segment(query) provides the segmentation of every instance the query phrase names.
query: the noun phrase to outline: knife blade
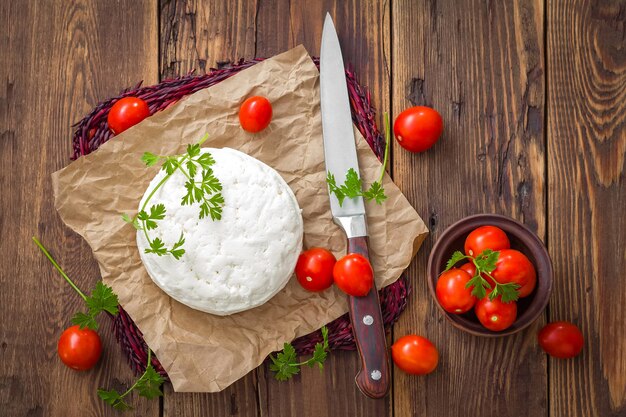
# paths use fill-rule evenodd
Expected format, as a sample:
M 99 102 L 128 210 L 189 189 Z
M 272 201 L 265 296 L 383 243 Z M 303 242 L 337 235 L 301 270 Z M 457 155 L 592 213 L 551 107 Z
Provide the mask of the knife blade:
M 343 60 L 339 39 L 331 16 L 327 13 L 323 28 L 320 56 L 320 90 L 324 151 L 326 168 L 327 173 L 332 173 L 338 183 L 343 183 L 349 169 L 353 169 L 359 174 L 359 168 Z M 349 297 L 350 314 L 353 332 L 361 360 L 361 369 L 355 377 L 356 384 L 363 393 L 372 398 L 383 398 L 389 389 L 389 363 L 384 328 L 377 291 L 375 286 L 365 297 Z M 347 253 L 357 253 L 369 259 L 366 213 L 363 197 L 346 198 L 341 205 L 335 195 L 329 192 L 331 210 L 334 220 L 344 231 L 348 239 Z

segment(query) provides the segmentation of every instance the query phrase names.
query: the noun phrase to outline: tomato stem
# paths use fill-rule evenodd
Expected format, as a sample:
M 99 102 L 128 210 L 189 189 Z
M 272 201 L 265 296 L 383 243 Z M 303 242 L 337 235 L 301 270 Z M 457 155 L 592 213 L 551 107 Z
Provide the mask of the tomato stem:
M 63 277 L 76 292 L 86 301 L 87 297 L 73 282 L 53 258 L 50 254 L 37 238 L 33 236 L 32 239 L 35 243 Z

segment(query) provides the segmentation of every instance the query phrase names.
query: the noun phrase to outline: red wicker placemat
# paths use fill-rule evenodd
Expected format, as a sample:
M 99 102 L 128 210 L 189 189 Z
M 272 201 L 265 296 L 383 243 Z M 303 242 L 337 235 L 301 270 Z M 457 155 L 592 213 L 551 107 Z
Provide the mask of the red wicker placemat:
M 107 123 L 107 114 L 112 105 L 122 97 L 131 96 L 139 97 L 147 102 L 152 114 L 166 108 L 187 95 L 216 84 L 244 69 L 251 67 L 263 59 L 256 59 L 249 61 L 241 60 L 237 63 L 224 68 L 212 69 L 205 75 L 188 74 L 179 78 L 165 80 L 158 84 L 142 88 L 141 83 L 124 91 L 117 96 L 101 102 L 74 127 L 72 159 L 88 154 L 113 137 Z M 348 68 L 346 75 L 353 120 L 357 127 L 379 159 L 383 158 L 384 140 L 375 123 L 375 111 L 371 104 L 369 91 L 359 84 L 353 72 Z M 147 356 L 147 346 L 140 331 L 125 310 L 120 305 L 120 313 L 112 318 L 114 335 L 127 356 L 129 364 L 135 373 L 144 372 Z M 384 323 L 387 328 L 395 322 L 406 306 L 407 298 L 412 288 L 404 273 L 396 282 L 384 288 L 379 292 Z M 348 313 L 328 324 L 330 349 L 355 350 L 355 346 Z M 323 339 L 319 330 L 294 340 L 292 343 L 300 355 L 312 352 L 315 344 Z M 152 363 L 163 376 L 168 376 L 156 357 Z M 319 59 L 313 58 L 315 63 L 319 68 Z

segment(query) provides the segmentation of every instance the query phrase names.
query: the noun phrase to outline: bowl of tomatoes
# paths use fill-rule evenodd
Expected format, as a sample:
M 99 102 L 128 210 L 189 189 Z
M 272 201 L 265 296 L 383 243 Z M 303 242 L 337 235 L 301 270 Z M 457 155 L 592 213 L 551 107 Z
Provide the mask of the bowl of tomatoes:
M 529 326 L 539 317 L 546 306 L 551 294 L 553 279 L 552 263 L 544 244 L 536 235 L 520 222 L 505 216 L 493 214 L 478 214 L 461 219 L 443 232 L 430 253 L 427 270 L 429 290 L 439 308 L 454 327 L 475 335 L 493 337 L 514 334 Z

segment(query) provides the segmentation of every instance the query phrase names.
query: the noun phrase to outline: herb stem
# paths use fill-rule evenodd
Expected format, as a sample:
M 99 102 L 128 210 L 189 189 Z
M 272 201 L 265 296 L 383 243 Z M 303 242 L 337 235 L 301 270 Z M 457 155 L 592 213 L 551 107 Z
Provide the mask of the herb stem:
M 33 236 L 32 239 L 50 261 L 54 265 L 57 270 L 73 289 L 86 301 L 87 297 L 73 282 L 53 258 L 50 254 L 37 238 Z
M 185 154 L 179 161 L 179 163 L 171 174 L 166 175 L 152 190 L 151 192 L 146 199 L 145 199 L 141 209 L 143 211 L 147 207 L 148 203 L 152 197 L 153 197 L 156 192 L 173 174 L 180 166 L 182 163 L 187 157 Z
M 388 161 L 390 145 L 390 122 L 389 115 L 386 111 L 383 116 L 384 118 L 385 140 L 385 150 L 384 155 L 383 162 L 380 175 L 378 181 L 381 185 L 384 175 Z
M 131 392 L 135 389 L 138 384 L 142 379 L 151 363 L 151 349 L 148 348 L 148 356 L 147 361 L 146 370 L 142 376 L 138 378 L 132 386 L 125 392 L 120 396 L 121 399 L 128 395 Z

